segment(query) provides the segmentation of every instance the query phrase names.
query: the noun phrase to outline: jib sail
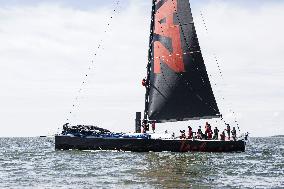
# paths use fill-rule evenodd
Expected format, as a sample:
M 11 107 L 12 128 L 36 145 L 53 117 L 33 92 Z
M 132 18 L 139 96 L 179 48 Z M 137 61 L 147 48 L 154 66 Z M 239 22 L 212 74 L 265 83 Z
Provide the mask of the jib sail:
M 190 5 L 188 0 L 154 0 L 153 5 L 151 31 L 148 70 L 148 79 L 149 85 L 146 95 L 146 102 L 145 113 L 149 119 L 159 122 L 180 121 L 192 119 L 210 118 L 219 117 L 220 113 L 212 90 L 200 48 L 191 12 Z

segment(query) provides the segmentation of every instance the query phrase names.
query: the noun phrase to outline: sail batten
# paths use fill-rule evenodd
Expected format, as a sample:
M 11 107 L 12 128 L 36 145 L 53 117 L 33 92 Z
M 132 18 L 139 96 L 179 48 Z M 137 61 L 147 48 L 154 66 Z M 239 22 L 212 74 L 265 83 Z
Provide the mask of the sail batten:
M 179 119 L 171 119 L 157 120 L 156 123 L 160 123 L 173 122 L 185 121 L 194 120 L 210 119 L 219 118 L 222 116 L 220 115 L 214 115 L 216 116 L 212 116 L 196 117 L 189 118 Z
M 154 10 L 154 14 L 151 26 L 152 36 L 152 41 L 150 41 L 150 49 L 151 53 L 149 58 L 150 62 L 149 85 L 147 100 L 148 102 L 146 107 L 149 119 L 159 122 L 167 122 L 219 117 L 220 113 L 213 93 L 206 69 L 200 48 L 188 0 L 159 0 L 155 2 Z

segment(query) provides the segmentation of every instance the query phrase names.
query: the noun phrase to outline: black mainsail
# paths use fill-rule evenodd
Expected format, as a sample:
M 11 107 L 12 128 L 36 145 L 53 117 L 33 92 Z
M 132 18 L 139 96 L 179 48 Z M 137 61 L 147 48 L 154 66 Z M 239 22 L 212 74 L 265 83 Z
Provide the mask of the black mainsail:
M 144 119 L 154 120 L 158 122 L 183 121 L 193 119 L 211 118 L 220 117 L 220 113 L 212 90 L 200 48 L 192 16 L 190 5 L 188 0 L 153 0 L 152 9 L 152 17 L 148 67 L 147 74 L 147 79 L 148 85 L 146 88 L 145 113 Z

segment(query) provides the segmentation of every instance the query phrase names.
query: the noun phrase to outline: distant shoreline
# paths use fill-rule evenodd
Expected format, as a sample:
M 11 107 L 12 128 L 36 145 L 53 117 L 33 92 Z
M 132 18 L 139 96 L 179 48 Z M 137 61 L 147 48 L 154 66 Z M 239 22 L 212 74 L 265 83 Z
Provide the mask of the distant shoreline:
M 284 135 L 275 135 L 270 137 L 277 138 L 283 137 L 284 139 Z

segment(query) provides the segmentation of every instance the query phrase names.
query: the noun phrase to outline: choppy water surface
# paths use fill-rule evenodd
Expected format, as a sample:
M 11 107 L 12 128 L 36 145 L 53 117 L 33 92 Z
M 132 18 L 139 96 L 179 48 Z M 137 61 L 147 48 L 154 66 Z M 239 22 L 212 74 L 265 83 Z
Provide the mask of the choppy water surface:
M 253 138 L 245 153 L 144 153 L 88 151 L 54 151 L 54 138 L 0 138 L 0 188 L 114 188 L 220 188 L 284 188 L 284 138 Z

